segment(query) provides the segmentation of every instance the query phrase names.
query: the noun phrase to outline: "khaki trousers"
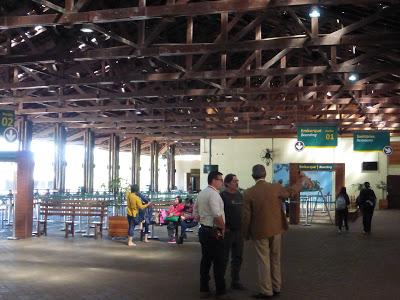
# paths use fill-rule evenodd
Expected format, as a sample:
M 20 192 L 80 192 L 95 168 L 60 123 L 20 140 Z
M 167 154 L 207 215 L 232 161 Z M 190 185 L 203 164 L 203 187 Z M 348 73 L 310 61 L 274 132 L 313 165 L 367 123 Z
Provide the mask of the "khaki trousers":
M 281 242 L 281 234 L 269 238 L 258 240 L 254 240 L 254 243 L 256 251 L 258 266 L 258 275 L 260 292 L 266 295 L 273 295 L 273 292 L 280 292 L 281 286 L 281 268 L 280 264 Z

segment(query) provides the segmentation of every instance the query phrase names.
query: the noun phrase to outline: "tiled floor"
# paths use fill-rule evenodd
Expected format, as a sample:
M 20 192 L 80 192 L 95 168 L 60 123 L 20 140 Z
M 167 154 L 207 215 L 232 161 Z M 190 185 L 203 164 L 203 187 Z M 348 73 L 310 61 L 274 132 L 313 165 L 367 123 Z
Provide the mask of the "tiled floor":
M 189 234 L 189 241 L 183 245 L 173 245 L 165 243 L 166 227 L 161 227 L 156 229 L 165 239 L 147 244 L 139 243 L 137 247 L 129 248 L 121 241 L 110 240 L 106 238 L 100 240 L 78 237 L 65 239 L 62 232 L 54 231 L 46 237 L 15 241 L 0 240 L 0 299 L 183 299 L 198 299 L 198 270 L 200 255 L 200 249 L 194 233 Z M 351 225 L 350 233 L 338 235 L 332 225 L 292 226 L 284 238 L 283 262 L 283 274 L 284 284 L 280 299 L 400 299 L 400 211 L 377 211 L 374 217 L 373 233 L 370 237 L 361 235 L 360 219 Z M 248 243 L 245 250 L 245 258 L 242 273 L 243 282 L 250 290 L 243 292 L 231 292 L 232 299 L 250 299 L 249 295 L 257 289 L 256 263 L 252 246 Z

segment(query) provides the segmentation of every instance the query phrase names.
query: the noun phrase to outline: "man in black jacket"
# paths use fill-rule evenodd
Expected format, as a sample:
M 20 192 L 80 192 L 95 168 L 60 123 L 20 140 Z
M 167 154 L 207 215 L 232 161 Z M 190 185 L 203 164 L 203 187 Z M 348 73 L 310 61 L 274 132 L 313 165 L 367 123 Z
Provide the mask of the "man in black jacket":
M 371 226 L 372 218 L 376 202 L 376 197 L 374 191 L 370 188 L 370 184 L 369 182 L 365 182 L 364 184 L 364 188 L 360 191 L 360 194 L 357 200 L 357 203 L 360 208 L 361 211 L 363 216 L 363 223 L 364 233 L 366 234 L 370 234 L 371 232 Z
M 239 181 L 236 175 L 232 174 L 227 174 L 224 179 L 225 190 L 220 194 L 224 204 L 224 209 L 226 221 L 225 236 L 225 269 L 226 269 L 231 256 L 231 287 L 234 289 L 243 290 L 244 288 L 240 282 L 239 274 L 242 262 L 243 247 L 244 243 L 241 228 L 241 224 L 243 204 L 243 198 L 238 189 L 238 183 Z

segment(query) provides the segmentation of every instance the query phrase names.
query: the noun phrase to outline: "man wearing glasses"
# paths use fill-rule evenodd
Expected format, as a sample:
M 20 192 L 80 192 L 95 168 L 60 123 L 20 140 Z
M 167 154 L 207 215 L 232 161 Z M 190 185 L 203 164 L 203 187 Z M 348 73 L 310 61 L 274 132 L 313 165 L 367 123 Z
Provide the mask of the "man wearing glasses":
M 231 288 L 239 290 L 244 290 L 243 286 L 240 282 L 239 274 L 242 262 L 243 248 L 244 244 L 243 237 L 241 230 L 241 224 L 243 204 L 243 198 L 238 186 L 239 180 L 235 174 L 227 174 L 224 179 L 225 190 L 220 194 L 224 204 L 224 209 L 226 220 L 225 239 L 225 267 L 226 269 L 231 256 Z
M 195 217 L 201 225 L 199 232 L 199 240 L 201 244 L 202 256 L 200 266 L 200 288 L 201 298 L 208 298 L 212 296 L 209 288 L 209 282 L 210 278 L 209 273 L 212 263 L 213 265 L 217 298 L 222 299 L 226 299 L 226 291 L 224 274 L 225 270 L 224 242 L 225 224 L 224 204 L 220 196 L 219 191 L 223 183 L 222 174 L 217 171 L 213 171 L 208 174 L 208 187 L 204 189 L 199 193 L 195 204 L 193 213 Z

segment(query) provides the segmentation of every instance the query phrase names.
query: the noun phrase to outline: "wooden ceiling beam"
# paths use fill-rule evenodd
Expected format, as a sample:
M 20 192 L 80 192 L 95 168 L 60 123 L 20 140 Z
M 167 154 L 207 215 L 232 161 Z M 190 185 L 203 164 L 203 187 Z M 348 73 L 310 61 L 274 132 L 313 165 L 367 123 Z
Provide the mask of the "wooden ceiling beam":
M 303 67 L 273 68 L 266 68 L 246 70 L 247 66 L 256 58 L 254 52 L 239 69 L 222 71 L 214 71 L 187 72 L 183 78 L 181 72 L 171 73 L 129 74 L 122 76 L 92 76 L 85 78 L 75 78 L 47 80 L 45 81 L 41 79 L 27 68 L 23 66 L 19 66 L 26 72 L 36 80 L 34 81 L 25 81 L 13 83 L 1 83 L 0 90 L 16 90 L 33 89 L 53 87 L 60 87 L 86 85 L 113 85 L 123 82 L 172 82 L 193 79 L 201 79 L 206 80 L 228 78 L 233 78 L 227 83 L 228 88 L 236 78 L 263 76 L 281 76 L 343 73 L 355 73 L 359 74 L 379 72 L 386 72 L 384 73 L 396 72 L 400 67 L 398 64 L 368 64 L 354 65 L 344 64 L 333 67 L 320 65 Z
M 82 112 L 95 112 L 99 113 L 111 111 L 149 111 L 154 110 L 189 109 L 197 109 L 218 108 L 235 107 L 243 109 L 253 107 L 259 109 L 263 106 L 282 106 L 289 107 L 294 106 L 298 107 L 316 105 L 335 105 L 339 104 L 344 105 L 349 104 L 352 100 L 352 98 L 338 98 L 334 99 L 296 99 L 296 101 L 287 100 L 283 102 L 278 100 L 248 100 L 244 103 L 241 101 L 230 101 L 210 103 L 202 101 L 200 104 L 199 101 L 179 103 L 159 103 L 153 104 L 131 105 L 122 104 L 100 105 L 73 107 L 53 107 L 33 108 L 17 109 L 16 113 L 20 115 L 32 115 L 54 113 L 62 113 L 73 112 L 77 113 Z M 358 98 L 359 103 L 368 104 L 385 104 L 400 105 L 400 96 L 394 96 L 392 97 L 364 97 Z
M 329 92 L 334 93 L 340 91 L 364 91 L 369 94 L 373 91 L 377 92 L 396 91 L 400 91 L 400 83 L 381 83 L 359 84 L 337 85 L 306 86 L 298 87 L 293 87 L 288 90 L 285 86 L 281 87 L 261 88 L 233 88 L 225 90 L 211 89 L 166 89 L 156 90 L 148 88 L 128 93 L 115 94 L 103 92 L 97 94 L 77 95 L 60 95 L 39 97 L 25 96 L 20 97 L 16 96 L 0 98 L 0 103 L 5 104 L 28 103 L 38 103 L 51 102 L 70 101 L 93 100 L 120 99 L 132 99 L 132 97 L 157 98 L 161 96 L 166 97 L 182 96 L 193 97 L 218 96 L 226 95 L 235 96 L 261 94 L 267 97 L 273 95 L 284 93 L 287 97 L 299 93 L 321 92 L 325 93 Z
M 266 7 L 271 8 L 307 5 L 332 6 L 333 5 L 354 4 L 354 0 L 299 0 L 295 1 L 287 0 L 283 1 L 259 0 L 248 0 L 246 1 L 238 0 L 224 1 L 207 1 L 195 3 L 168 5 L 133 7 L 99 10 L 95 11 L 66 13 L 58 19 L 58 14 L 51 14 L 24 16 L 9 16 L 0 18 L 0 29 L 6 29 L 26 27 L 33 27 L 37 25 L 47 26 L 52 25 L 67 25 L 87 23 L 103 23 L 131 21 L 136 21 L 164 17 L 193 16 L 213 14 L 256 11 L 265 10 Z M 357 4 L 377 3 L 371 0 L 358 0 Z M 396 4 L 400 1 L 393 0 L 388 2 Z M 46 0 L 36 0 L 41 2 Z
M 165 44 L 153 45 L 147 48 L 137 49 L 130 46 L 121 46 L 61 55 L 55 54 L 21 55 L 6 55 L 0 57 L 0 65 L 12 65 L 42 63 L 54 63 L 58 61 L 85 61 L 107 59 L 114 59 L 142 57 L 165 57 L 169 56 L 198 55 L 207 53 L 228 52 L 242 52 L 260 50 L 285 49 L 298 49 L 308 47 L 343 45 L 370 46 L 376 45 L 383 46 L 394 46 L 400 44 L 398 37 L 400 33 L 396 32 L 380 32 L 382 33 L 361 34 L 347 35 L 339 37 L 319 34 L 319 36 L 311 39 L 305 35 L 271 38 L 250 41 L 219 43 Z

